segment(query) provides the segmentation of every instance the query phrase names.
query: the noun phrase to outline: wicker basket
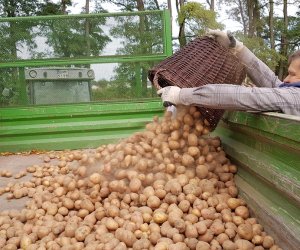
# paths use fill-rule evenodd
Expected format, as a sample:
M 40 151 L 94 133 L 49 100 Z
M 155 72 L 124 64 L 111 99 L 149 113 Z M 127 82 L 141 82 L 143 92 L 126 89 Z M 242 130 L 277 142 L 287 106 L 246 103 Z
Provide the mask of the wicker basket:
M 184 47 L 163 61 L 158 64 L 150 70 L 148 76 L 153 85 L 158 89 L 167 86 L 177 86 L 182 88 L 197 87 L 208 84 L 241 84 L 245 77 L 245 70 L 243 65 L 239 61 L 237 57 L 213 39 L 208 37 L 199 37 L 189 43 Z M 201 114 L 202 119 L 206 119 L 209 123 L 212 131 L 216 127 L 224 112 L 224 110 L 209 109 L 201 107 L 197 107 Z

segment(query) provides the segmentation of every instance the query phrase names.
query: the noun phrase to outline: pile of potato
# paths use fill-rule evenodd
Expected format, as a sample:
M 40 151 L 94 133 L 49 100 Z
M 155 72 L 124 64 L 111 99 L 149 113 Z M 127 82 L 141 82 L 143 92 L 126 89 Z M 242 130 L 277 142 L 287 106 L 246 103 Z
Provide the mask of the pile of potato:
M 248 208 L 244 201 L 237 197 L 238 191 L 233 179 L 238 167 L 230 163 L 221 147 L 220 139 L 210 137 L 206 123 L 201 121 L 200 114 L 195 107 L 186 108 L 181 107 L 177 109 L 177 114 L 174 118 L 171 112 L 166 112 L 163 118 L 154 118 L 152 123 L 147 124 L 145 131 L 136 133 L 129 138 L 118 143 L 102 146 L 93 151 L 66 151 L 62 153 L 52 153 L 45 157 L 43 164 L 29 166 L 26 171 L 33 176 L 31 181 L 12 183 L 0 188 L 0 195 L 6 194 L 7 199 L 18 199 L 26 196 L 31 198 L 21 211 L 14 210 L 4 211 L 0 214 L 0 249 L 7 250 L 19 249 L 34 250 L 51 249 L 78 250 L 85 249 L 98 250 L 102 249 L 109 250 L 137 249 L 178 250 L 190 249 L 205 250 L 211 249 L 240 250 L 280 249 L 274 242 L 273 238 L 268 236 L 256 219 L 250 217 Z

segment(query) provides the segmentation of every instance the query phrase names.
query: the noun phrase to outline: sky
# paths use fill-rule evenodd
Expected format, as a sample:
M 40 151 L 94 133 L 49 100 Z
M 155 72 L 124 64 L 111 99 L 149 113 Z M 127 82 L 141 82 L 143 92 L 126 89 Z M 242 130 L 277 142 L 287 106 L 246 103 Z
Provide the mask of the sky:
M 226 13 L 226 8 L 218 9 L 216 5 L 216 11 L 218 15 L 217 21 L 222 22 L 226 26 L 225 30 L 229 30 L 234 31 L 243 29 L 241 24 L 237 22 L 232 20 Z M 69 8 L 71 14 L 78 14 L 81 12 L 85 5 L 85 0 L 73 0 L 73 6 Z M 109 3 L 103 3 L 102 6 L 110 12 L 117 12 L 118 8 L 114 5 Z M 295 7 L 296 4 L 291 4 L 289 5 L 288 6 L 288 13 L 293 16 L 296 12 L 298 8 Z M 173 32 L 174 32 L 173 36 L 178 33 L 177 31 L 176 16 L 173 16 Z M 282 9 L 281 6 L 275 6 L 275 14 L 278 13 L 278 14 L 282 13 Z M 205 6 L 207 7 L 208 6 L 206 2 L 206 0 L 189 0 L 191 1 L 201 3 Z M 175 9 L 171 12 L 176 13 L 174 1 L 172 1 L 172 9 Z M 162 4 L 164 3 L 167 4 L 167 0 L 158 0 L 159 3 Z M 92 9 L 94 6 L 94 1 L 90 1 L 90 8 Z M 53 2 L 59 2 L 62 0 L 53 0 Z
M 226 30 L 236 31 L 242 28 L 241 24 L 230 19 L 226 13 L 224 12 L 226 11 L 217 10 L 218 16 L 219 14 L 218 21 L 222 22 L 226 26 Z M 77 14 L 81 13 L 85 5 L 85 1 L 83 0 L 73 0 L 73 6 L 68 8 L 70 12 L 70 14 Z M 176 13 L 174 1 L 172 1 L 173 5 L 172 4 L 173 20 L 173 26 L 172 24 L 173 30 L 173 36 L 176 36 L 178 33 L 178 29 L 176 21 L 177 16 L 175 15 Z M 108 10 L 110 12 L 119 12 L 118 8 L 114 5 L 109 3 L 103 3 L 102 5 L 104 9 Z M 205 0 L 193 0 L 193 2 L 203 3 L 206 7 L 208 5 L 207 4 Z M 162 4 L 164 3 L 167 4 L 167 0 L 158 0 L 159 3 Z M 91 10 L 94 6 L 94 2 L 92 0 L 90 3 Z M 55 0 L 52 2 L 60 2 L 60 0 Z

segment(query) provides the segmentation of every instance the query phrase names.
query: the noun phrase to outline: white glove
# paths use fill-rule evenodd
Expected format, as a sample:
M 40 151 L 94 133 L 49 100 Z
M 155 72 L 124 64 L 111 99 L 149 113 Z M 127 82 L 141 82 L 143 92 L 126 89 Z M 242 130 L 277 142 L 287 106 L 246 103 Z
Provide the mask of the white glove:
M 208 36 L 215 39 L 219 44 L 228 49 L 232 49 L 236 52 L 240 52 L 243 48 L 244 47 L 243 43 L 235 39 L 231 32 L 229 31 L 228 30 L 226 34 L 225 32 L 218 30 L 213 30 L 209 29 L 207 33 L 207 37 Z
M 169 87 L 165 87 L 157 91 L 157 94 L 161 97 L 163 102 L 163 106 L 168 107 L 168 106 L 181 104 L 180 101 L 179 95 L 180 93 L 180 88 L 176 86 L 167 86 Z

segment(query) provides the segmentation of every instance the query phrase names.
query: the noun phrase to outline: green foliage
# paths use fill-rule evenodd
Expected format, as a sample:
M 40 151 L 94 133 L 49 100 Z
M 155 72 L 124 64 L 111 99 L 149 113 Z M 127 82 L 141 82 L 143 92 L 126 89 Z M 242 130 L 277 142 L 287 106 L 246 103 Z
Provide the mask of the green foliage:
M 279 52 L 280 47 L 281 43 L 281 39 L 283 34 L 286 34 L 288 42 L 288 54 L 289 54 L 296 50 L 300 48 L 300 17 L 298 16 L 289 16 L 288 21 L 288 28 L 286 31 L 285 28 L 284 21 L 282 17 L 274 17 L 274 30 L 277 32 L 274 32 L 275 46 L 276 51 Z M 269 32 L 270 34 L 269 26 L 266 24 L 268 17 L 267 15 L 266 17 L 264 17 L 265 21 L 265 25 L 262 33 L 262 37 L 263 37 L 265 42 L 268 44 L 270 43 L 269 38 Z
M 179 13 L 178 14 L 178 22 L 180 26 L 184 23 L 188 30 L 189 35 L 195 36 L 196 35 L 201 35 L 205 34 L 205 33 L 208 28 L 213 29 L 222 29 L 224 26 L 216 21 L 216 14 L 214 11 L 208 10 L 201 4 L 199 3 L 193 2 L 189 2 L 182 6 Z
M 101 3 L 108 3 L 113 4 L 118 7 L 123 11 L 137 11 L 137 1 L 135 0 L 94 0 L 97 7 L 97 8 L 101 8 Z M 154 10 L 166 8 L 167 5 L 166 2 L 162 3 L 163 4 L 157 3 L 160 5 L 158 6 L 157 7 L 156 3 L 159 2 L 161 1 L 150 0 L 143 0 L 143 2 L 145 10 Z
M 85 31 L 85 25 L 86 19 L 78 18 L 73 19 L 66 19 L 62 21 L 57 19 L 52 21 L 48 21 L 43 23 L 44 28 L 40 30 L 40 35 L 46 37 L 48 45 L 53 48 L 55 57 L 71 57 L 94 56 L 98 56 L 101 52 L 105 46 L 110 40 L 108 36 L 105 35 L 101 27 L 101 25 L 105 24 L 106 18 L 88 18 L 89 32 L 88 37 L 86 36 Z M 87 39 L 89 39 L 89 51 L 87 51 Z
M 17 80 L 17 76 L 18 74 L 17 69 L 9 68 L 11 69 L 0 69 L 0 106 L 7 106 L 11 104 L 15 104 L 18 103 L 18 94 L 16 86 Z M 10 93 L 6 96 L 2 94 L 2 93 L 4 89 L 7 89 L 9 92 Z
M 61 4 L 57 4 L 52 2 L 53 1 L 46 0 L 45 2 L 40 4 L 40 9 L 36 14 L 40 16 L 52 15 L 63 14 L 61 8 Z
M 119 25 L 116 25 L 110 32 L 111 36 L 119 40 L 122 45 L 121 47 L 117 49 L 116 54 L 121 55 L 150 55 L 163 53 L 163 24 L 161 15 L 157 14 L 152 14 L 150 15 L 145 15 L 121 17 L 115 18 Z M 136 76 L 142 82 L 143 88 L 143 92 L 147 92 L 145 87 L 147 80 L 148 71 L 153 65 L 153 63 L 141 62 L 139 65 L 135 64 L 122 63 L 114 70 L 116 76 L 114 80 L 121 82 L 125 79 L 135 82 Z
M 252 38 L 246 37 L 241 34 L 237 33 L 236 36 L 237 39 L 244 43 L 244 45 L 248 48 L 261 60 L 265 63 L 273 70 L 275 70 L 275 69 L 278 64 L 280 60 L 284 60 L 286 59 L 275 50 L 270 48 L 264 41 L 262 38 L 256 37 Z
M 290 17 L 289 20 L 289 28 L 287 34 L 287 35 L 289 42 L 289 53 L 291 53 L 296 50 L 300 49 L 300 14 L 298 11 L 298 15 L 295 17 Z
M 153 92 L 152 88 L 148 88 L 142 93 L 143 92 L 138 92 L 133 81 L 131 81 L 124 79 L 121 82 L 120 79 L 116 81 L 110 81 L 102 80 L 98 81 L 95 85 L 99 86 L 99 89 L 93 90 L 92 91 L 92 100 L 95 101 L 102 101 L 121 100 L 136 99 L 140 97 L 146 98 L 157 97 L 157 95 Z
M 4 0 L 0 0 L 0 16 L 3 17 L 9 17 L 26 16 L 35 15 L 35 14 L 39 7 L 39 1 L 37 0 L 9 0 L 11 1 Z

